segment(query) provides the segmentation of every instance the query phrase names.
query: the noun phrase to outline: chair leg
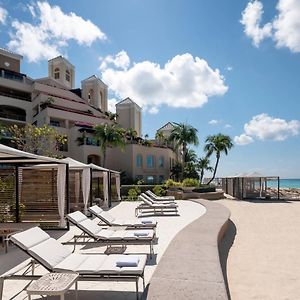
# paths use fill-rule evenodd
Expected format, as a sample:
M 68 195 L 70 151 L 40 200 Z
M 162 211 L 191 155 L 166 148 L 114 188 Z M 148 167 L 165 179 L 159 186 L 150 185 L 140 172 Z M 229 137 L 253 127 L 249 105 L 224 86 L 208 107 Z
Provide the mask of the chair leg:
M 136 299 L 138 300 L 139 298 L 138 292 L 139 294 L 138 289 L 138 277 L 136 277 Z
M 2 299 L 3 293 L 4 282 L 4 278 L 0 278 L 0 299 Z

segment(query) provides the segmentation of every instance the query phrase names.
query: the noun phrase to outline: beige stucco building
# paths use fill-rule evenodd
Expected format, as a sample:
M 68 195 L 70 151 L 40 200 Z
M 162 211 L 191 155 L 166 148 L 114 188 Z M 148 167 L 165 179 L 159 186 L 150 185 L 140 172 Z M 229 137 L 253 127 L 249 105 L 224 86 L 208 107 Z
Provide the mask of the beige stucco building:
M 102 166 L 102 155 L 100 151 L 99 144 L 93 135 L 93 127 L 98 124 L 111 124 L 116 122 L 107 116 L 108 106 L 108 87 L 95 75 L 81 81 L 81 88 L 74 89 L 75 77 L 75 67 L 67 60 L 61 56 L 48 60 L 48 77 L 33 79 L 22 73 L 21 68 L 22 56 L 0 48 L 0 123 L 24 125 L 30 123 L 40 127 L 46 124 L 56 128 L 58 132 L 67 136 L 67 143 L 61 150 L 61 154 L 86 163 L 92 162 Z M 125 172 L 129 179 L 142 179 L 147 182 L 152 183 L 161 182 L 169 177 L 171 168 L 176 159 L 176 154 L 169 148 L 165 146 L 155 146 L 149 147 L 135 143 L 128 142 L 123 152 L 118 148 L 108 149 L 107 154 L 106 167 Z M 137 131 L 139 138 L 142 134 L 142 109 L 128 97 L 116 105 L 117 117 L 117 124 L 126 129 L 131 128 Z

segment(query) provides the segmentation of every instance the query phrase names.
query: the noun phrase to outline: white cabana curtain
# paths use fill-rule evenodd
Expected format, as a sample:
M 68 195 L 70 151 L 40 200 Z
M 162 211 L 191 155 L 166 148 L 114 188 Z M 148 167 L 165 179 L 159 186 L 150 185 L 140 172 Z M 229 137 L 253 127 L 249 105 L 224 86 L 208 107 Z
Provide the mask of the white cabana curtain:
M 75 175 L 75 191 L 74 189 L 75 194 L 75 198 L 76 208 L 78 207 L 79 198 L 80 190 L 80 172 L 76 172 Z
M 88 212 L 87 211 L 87 207 L 89 198 L 90 190 L 90 183 L 91 179 L 90 168 L 84 168 L 82 174 L 82 189 L 83 197 L 84 209 L 84 213 Z
M 65 207 L 65 195 L 66 175 L 66 166 L 64 165 L 58 165 L 57 168 L 57 192 L 58 204 L 58 208 L 60 219 L 59 225 L 60 227 L 64 227 L 66 226 L 65 217 L 64 219 Z
M 116 189 L 118 200 L 121 200 L 120 187 L 120 175 L 118 174 L 116 174 Z
M 104 206 L 107 207 L 108 207 L 108 172 L 103 172 L 103 186 Z

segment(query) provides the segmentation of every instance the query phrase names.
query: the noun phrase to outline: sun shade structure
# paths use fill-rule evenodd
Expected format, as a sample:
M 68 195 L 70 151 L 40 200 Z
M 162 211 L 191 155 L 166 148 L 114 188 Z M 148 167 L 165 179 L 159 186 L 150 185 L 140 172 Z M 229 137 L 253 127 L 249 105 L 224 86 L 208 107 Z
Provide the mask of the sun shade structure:
M 229 177 L 222 178 L 222 188 L 225 193 L 230 195 L 239 199 L 269 199 L 273 198 L 278 199 L 280 198 L 279 189 L 280 191 L 280 178 L 277 176 L 265 176 L 256 172 L 251 172 L 249 173 L 243 173 L 239 174 Z M 268 188 L 268 182 L 272 181 L 276 181 L 277 193 L 271 193 Z
M 20 222 L 20 212 L 21 208 L 20 203 L 20 194 L 22 182 L 22 168 L 42 164 L 46 165 L 55 164 L 57 165 L 56 182 L 57 204 L 56 202 L 59 216 L 59 227 L 66 227 L 65 216 L 65 211 L 68 211 L 69 197 L 68 190 L 69 192 L 68 183 L 69 167 L 67 163 L 57 159 L 47 157 L 29 153 L 19 150 L 0 144 L 0 162 L 1 172 L 8 170 L 14 177 L 14 187 L 12 195 L 15 197 L 15 203 L 11 203 L 14 208 L 15 212 L 15 221 Z M 8 206 L 1 202 L 1 213 L 6 212 Z M 35 193 L 34 186 L 31 193 Z

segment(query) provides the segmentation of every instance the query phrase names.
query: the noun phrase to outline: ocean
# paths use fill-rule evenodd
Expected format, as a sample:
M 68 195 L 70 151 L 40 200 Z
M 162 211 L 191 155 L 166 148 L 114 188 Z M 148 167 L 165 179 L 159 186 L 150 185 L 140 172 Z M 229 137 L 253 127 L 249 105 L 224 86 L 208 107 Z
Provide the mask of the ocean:
M 299 188 L 300 190 L 300 179 L 280 179 L 280 188 Z M 268 181 L 267 185 L 268 187 L 272 187 L 277 188 L 277 181 Z

